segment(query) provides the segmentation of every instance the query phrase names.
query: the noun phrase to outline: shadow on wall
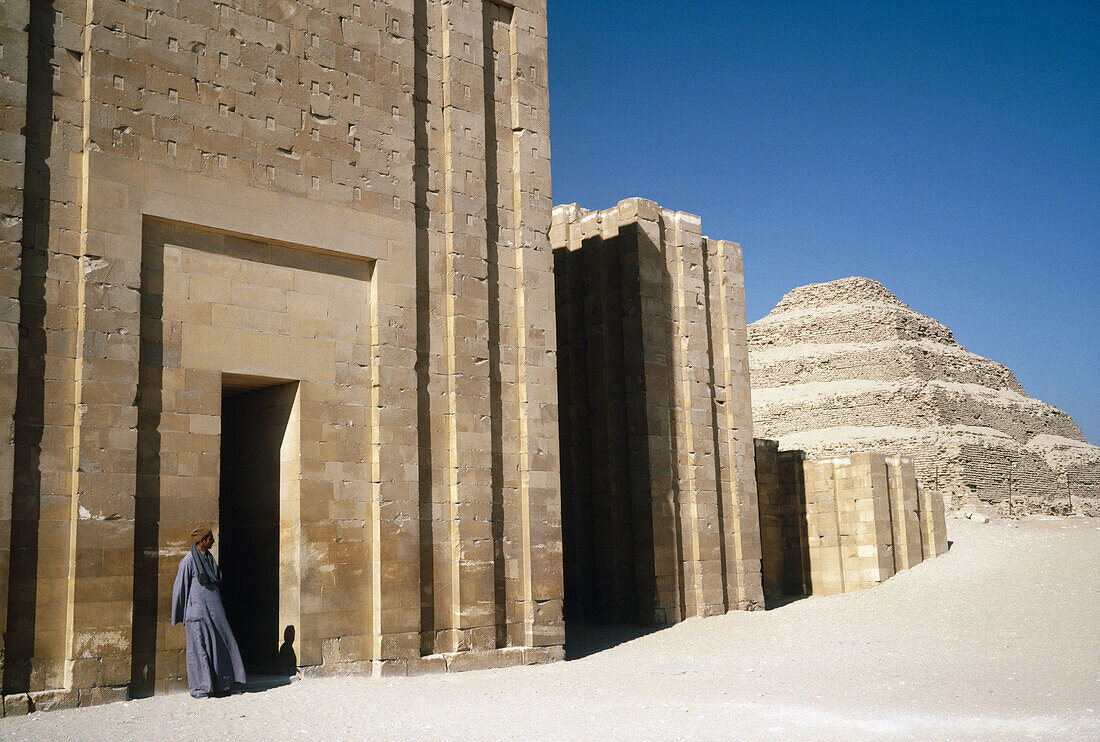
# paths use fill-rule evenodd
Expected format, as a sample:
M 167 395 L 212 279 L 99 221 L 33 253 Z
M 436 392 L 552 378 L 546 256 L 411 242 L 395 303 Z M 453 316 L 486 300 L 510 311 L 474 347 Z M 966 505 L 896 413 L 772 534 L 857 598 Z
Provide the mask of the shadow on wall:
M 672 333 L 668 311 L 645 319 L 661 327 L 644 328 L 640 291 L 640 264 L 664 265 L 664 258 L 639 254 L 659 247 L 639 237 L 636 226 L 628 226 L 617 237 L 585 240 L 580 250 L 555 249 L 558 337 L 559 426 L 562 457 L 562 520 L 567 656 L 575 658 L 607 647 L 616 635 L 629 638 L 639 630 L 629 625 L 664 626 L 681 618 L 677 607 L 659 604 L 658 581 L 683 604 L 683 565 L 678 555 L 675 496 L 676 478 L 667 476 L 675 457 L 676 436 L 669 436 L 667 419 L 662 430 L 650 430 L 651 410 L 667 417 L 671 411 L 672 364 L 646 378 L 643 334 L 665 337 L 664 358 L 672 358 Z M 670 280 L 666 272 L 651 284 L 665 294 L 652 299 L 657 306 L 670 307 Z M 671 441 L 666 461 L 652 461 L 650 442 L 655 435 Z M 579 628 L 583 624 L 625 624 L 621 629 L 592 633 Z
M 277 664 L 286 674 L 294 674 L 297 670 L 298 663 L 297 654 L 294 649 L 293 645 L 296 637 L 296 631 L 294 625 L 289 625 L 284 628 L 283 641 L 277 653 Z
M 51 207 L 51 165 L 49 161 L 54 121 L 54 78 L 51 62 L 54 50 L 56 14 L 53 2 L 32 3 L 28 32 L 26 155 L 24 179 L 24 211 L 19 299 L 20 303 L 20 334 L 14 440 L 14 482 L 7 596 L 7 624 L 3 663 L 3 694 L 10 694 L 42 689 L 42 681 L 32 688 L 32 663 L 36 638 L 40 524 L 42 488 L 41 453 L 45 416 L 46 286 L 49 257 L 48 231 Z
M 163 244 L 150 244 L 143 239 L 141 272 L 139 366 L 138 384 L 137 481 L 135 504 L 135 543 L 133 562 L 132 652 L 130 693 L 135 699 L 154 695 L 157 675 L 158 596 L 160 591 L 161 449 L 161 420 L 163 412 L 164 340 L 163 319 Z M 173 565 L 165 567 L 174 577 Z
M 778 441 L 755 439 L 755 464 L 760 522 L 761 550 L 762 558 L 761 567 L 766 609 L 781 607 L 810 594 L 810 559 L 806 517 L 806 491 L 801 464 L 804 454 L 800 451 L 778 451 Z
M 417 388 L 417 417 L 419 542 L 421 655 L 435 652 L 435 576 L 433 502 L 434 474 L 432 452 L 430 379 L 431 339 L 431 300 L 430 207 L 428 201 L 430 168 L 429 155 L 430 150 L 428 113 L 429 93 L 428 57 L 429 31 L 427 0 L 415 0 L 413 5 L 414 51 L 414 146 L 415 152 L 413 168 L 415 236 L 416 330 L 417 343 L 415 369 Z

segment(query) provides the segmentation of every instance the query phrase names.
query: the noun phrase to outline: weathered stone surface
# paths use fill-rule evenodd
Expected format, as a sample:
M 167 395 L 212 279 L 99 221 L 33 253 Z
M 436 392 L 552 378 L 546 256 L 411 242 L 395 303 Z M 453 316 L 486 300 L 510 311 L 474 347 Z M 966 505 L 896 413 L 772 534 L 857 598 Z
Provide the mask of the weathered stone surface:
M 31 710 L 44 711 L 68 709 L 74 708 L 80 705 L 79 691 L 70 689 L 58 689 L 33 692 L 29 694 Z
M 3 713 L 5 717 L 10 716 L 19 716 L 28 714 L 31 710 L 31 703 L 29 695 L 25 693 L 6 695 L 3 698 Z
M 865 278 L 850 278 L 791 290 L 769 315 L 749 326 L 749 353 L 753 391 L 754 430 L 757 436 L 778 439 L 784 449 L 802 449 L 815 458 L 871 450 L 912 456 L 923 486 L 941 493 L 953 507 L 992 503 L 1005 512 L 1100 513 L 1100 449 L 1088 443 L 1068 414 L 1027 395 L 1009 369 L 958 346 L 949 328 L 910 309 L 878 282 Z

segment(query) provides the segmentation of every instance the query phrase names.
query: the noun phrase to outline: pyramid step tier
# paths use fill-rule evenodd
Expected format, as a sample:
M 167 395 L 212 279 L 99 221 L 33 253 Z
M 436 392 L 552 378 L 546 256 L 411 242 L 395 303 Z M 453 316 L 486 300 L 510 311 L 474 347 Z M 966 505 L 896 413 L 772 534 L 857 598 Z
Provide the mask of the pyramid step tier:
M 857 304 L 853 303 L 807 309 L 794 309 L 782 312 L 774 312 L 749 326 L 749 345 L 754 349 L 771 346 L 785 346 L 812 343 L 874 342 L 894 340 L 932 340 L 947 344 L 955 344 L 952 332 L 941 323 L 917 313 L 907 307 L 882 304 Z
M 1038 435 L 1046 434 L 1084 441 L 1081 431 L 1067 414 L 1048 404 L 1008 390 L 996 390 L 980 385 L 911 378 L 897 382 L 854 380 L 839 382 L 812 382 L 767 388 L 754 388 L 752 394 L 755 436 L 773 438 L 798 431 L 856 424 L 867 426 L 894 426 L 917 428 L 941 425 L 964 425 L 996 429 L 1023 443 Z
M 896 340 L 874 343 L 838 343 L 822 344 L 806 343 L 798 345 L 755 348 L 750 357 L 751 382 L 758 388 L 781 387 L 794 378 L 801 382 L 822 382 L 855 379 L 886 381 L 899 381 L 908 377 L 929 378 L 935 375 L 943 381 L 981 385 L 998 390 L 1009 390 L 1024 395 L 1024 390 L 1012 373 L 1003 365 L 971 353 L 960 347 L 926 340 Z

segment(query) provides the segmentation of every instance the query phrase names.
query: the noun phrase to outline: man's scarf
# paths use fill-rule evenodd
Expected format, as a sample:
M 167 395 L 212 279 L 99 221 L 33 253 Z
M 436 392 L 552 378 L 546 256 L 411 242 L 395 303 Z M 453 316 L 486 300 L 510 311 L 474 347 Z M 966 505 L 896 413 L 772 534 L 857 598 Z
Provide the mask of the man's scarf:
M 208 552 L 204 555 L 194 544 L 191 548 L 191 554 L 196 568 L 199 581 L 202 586 L 207 587 L 220 584 L 222 577 L 221 571 L 212 554 Z

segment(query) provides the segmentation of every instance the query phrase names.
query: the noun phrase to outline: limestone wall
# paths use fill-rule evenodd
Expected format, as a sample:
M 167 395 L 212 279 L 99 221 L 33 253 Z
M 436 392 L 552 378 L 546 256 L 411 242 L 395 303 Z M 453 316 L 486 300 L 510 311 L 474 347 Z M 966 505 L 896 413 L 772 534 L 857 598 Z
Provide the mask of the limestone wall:
M 763 565 L 765 592 L 771 600 L 786 595 L 830 595 L 873 587 L 902 570 L 947 551 L 944 505 L 936 492 L 919 487 L 911 458 L 867 453 L 810 461 L 802 451 L 780 451 L 776 441 L 756 440 L 757 477 L 762 494 L 760 504 L 764 540 Z
M 8 624 L 7 588 L 12 534 L 13 493 L 15 451 L 14 444 L 14 420 L 19 362 L 19 280 L 24 234 L 24 192 L 27 158 L 30 153 L 33 168 L 41 168 L 40 151 L 28 152 L 24 129 L 28 121 L 28 41 L 27 28 L 30 21 L 30 3 L 4 3 L 0 10 L 0 69 L 4 79 L 0 89 L 0 235 L 0 663 L 5 655 L 5 636 Z
M 30 693 L 37 708 L 94 702 L 181 684 L 182 631 L 166 626 L 166 593 L 194 519 L 218 523 L 219 404 L 238 375 L 254 385 L 298 382 L 301 408 L 300 513 L 279 554 L 287 557 L 279 588 L 300 596 L 296 651 L 302 665 L 316 669 L 392 672 L 559 658 L 563 639 L 552 280 L 545 3 L 320 1 L 224 5 L 198 1 L 58 0 L 34 7 L 28 26 L 16 2 L 0 11 L 0 64 L 9 76 L 0 93 L 3 178 L 0 302 L 0 436 L 14 424 L 14 442 L 0 449 L 0 552 L 13 534 L 0 603 L 16 621 L 5 627 L 4 693 Z M 27 142 L 18 140 L 25 107 Z
M 761 605 L 759 531 L 752 454 L 744 317 L 743 270 L 739 245 L 703 237 L 698 217 L 663 209 L 643 199 L 629 199 L 606 211 L 588 212 L 575 205 L 555 208 L 551 240 L 554 247 L 558 313 L 558 345 L 567 613 L 570 619 L 662 623 Z

